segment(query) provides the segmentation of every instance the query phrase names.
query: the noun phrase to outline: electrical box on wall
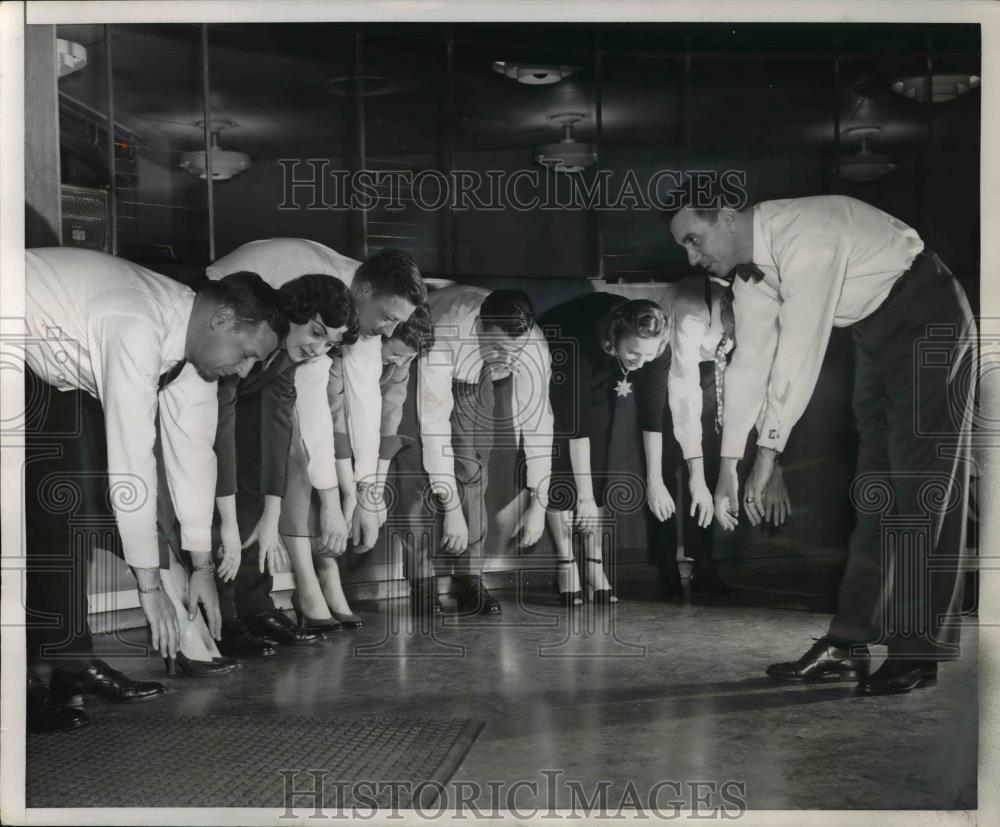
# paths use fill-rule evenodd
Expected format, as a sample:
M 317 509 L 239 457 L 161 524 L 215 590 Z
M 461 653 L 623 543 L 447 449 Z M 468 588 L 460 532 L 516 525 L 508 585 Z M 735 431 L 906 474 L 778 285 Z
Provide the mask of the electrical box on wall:
M 64 246 L 75 247 L 108 252 L 108 194 L 106 190 L 81 187 L 63 184 L 61 188 L 62 228 L 62 242 Z

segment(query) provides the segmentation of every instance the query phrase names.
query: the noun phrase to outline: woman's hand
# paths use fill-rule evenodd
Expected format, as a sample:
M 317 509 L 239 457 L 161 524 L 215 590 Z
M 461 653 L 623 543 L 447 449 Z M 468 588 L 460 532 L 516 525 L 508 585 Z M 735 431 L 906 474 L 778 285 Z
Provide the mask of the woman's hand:
M 321 501 L 320 510 L 320 535 L 321 545 L 318 553 L 322 556 L 331 556 L 338 557 L 346 551 L 350 533 L 350 527 L 342 511 L 335 489 L 333 495 Z
M 592 534 L 597 530 L 599 522 L 599 510 L 595 500 L 592 498 L 583 498 L 577 501 L 575 516 L 575 526 L 578 531 L 585 534 Z
M 662 478 L 658 479 L 647 479 L 646 486 L 646 493 L 647 505 L 658 521 L 663 522 L 671 518 L 675 510 L 675 504 Z
M 258 561 L 260 573 L 264 572 L 266 568 L 273 574 L 288 567 L 288 556 L 280 537 L 277 518 L 269 514 L 265 511 L 248 539 L 242 546 L 244 550 L 255 542 L 259 543 Z

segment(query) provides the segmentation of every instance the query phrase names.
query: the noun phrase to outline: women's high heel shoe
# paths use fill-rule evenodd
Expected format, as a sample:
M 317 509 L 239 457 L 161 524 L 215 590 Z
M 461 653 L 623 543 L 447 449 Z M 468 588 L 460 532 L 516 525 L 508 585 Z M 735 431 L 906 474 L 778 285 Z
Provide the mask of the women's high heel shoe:
M 331 609 L 331 613 L 334 619 L 345 629 L 357 630 L 363 627 L 364 623 L 363 619 L 355 613 L 342 613 Z
M 189 677 L 207 677 L 229 673 L 238 666 L 238 662 L 228 659 L 215 658 L 211 661 L 205 661 L 190 659 L 181 652 L 178 652 L 176 658 L 164 658 L 167 675 L 176 676 L 178 668 L 183 675 Z
M 292 605 L 295 612 L 298 626 L 306 631 L 322 635 L 328 632 L 341 631 L 343 627 L 340 622 L 332 617 L 328 619 L 312 618 L 305 614 L 301 607 L 299 600 L 297 591 L 293 591 L 291 599 Z
M 568 591 L 562 591 L 559 586 L 558 571 L 554 582 L 554 586 L 559 595 L 560 602 L 563 607 L 569 608 L 580 605 L 584 603 L 582 590 Z M 575 561 L 572 559 L 557 560 L 557 565 L 575 565 Z
M 595 604 L 605 605 L 617 603 L 618 599 L 609 587 L 602 589 L 592 589 L 591 594 L 591 601 Z M 586 562 L 597 564 L 603 566 L 603 560 L 595 558 L 585 558 Z

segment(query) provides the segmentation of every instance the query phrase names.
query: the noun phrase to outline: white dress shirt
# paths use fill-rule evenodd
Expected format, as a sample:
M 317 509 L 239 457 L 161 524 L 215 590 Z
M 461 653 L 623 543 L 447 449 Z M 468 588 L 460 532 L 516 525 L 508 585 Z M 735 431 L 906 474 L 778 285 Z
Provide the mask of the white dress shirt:
M 432 483 L 443 483 L 454 491 L 455 480 L 450 418 L 453 407 L 452 381 L 477 384 L 484 364 L 480 347 L 478 324 L 480 307 L 491 291 L 481 288 L 462 285 L 454 285 L 430 292 L 428 301 L 434 325 L 435 345 L 418 359 L 418 394 L 417 403 L 425 469 Z M 517 356 L 514 373 L 512 402 L 514 427 L 525 453 L 527 487 L 547 491 L 551 470 L 553 418 L 548 392 L 551 370 L 547 341 L 537 325 L 533 325 L 524 347 Z
M 706 302 L 704 277 L 696 276 L 684 279 L 667 287 L 658 303 L 671 320 L 671 362 L 668 377 L 668 397 L 674 436 L 681 448 L 685 460 L 703 456 L 702 439 L 702 421 L 703 396 L 699 363 L 714 362 L 716 351 L 725 331 L 721 313 L 721 300 L 727 288 L 714 281 L 710 281 L 711 305 Z
M 813 392 L 833 327 L 847 327 L 869 316 L 887 297 L 893 285 L 924 246 L 917 232 L 894 217 L 863 202 L 846 196 L 820 196 L 762 202 L 753 208 L 753 262 L 765 273 L 758 283 L 735 279 L 734 298 L 736 351 L 726 373 L 722 456 L 742 457 L 750 427 L 758 424 L 758 445 L 783 451 L 791 430 L 804 411 Z
M 211 280 L 240 271 L 255 272 L 274 288 L 305 274 L 321 274 L 333 276 L 349 287 L 360 263 L 312 240 L 293 238 L 274 238 L 247 243 L 209 266 L 205 272 Z M 381 336 L 360 337 L 355 344 L 343 348 L 348 430 L 355 459 L 355 474 L 358 481 L 371 477 L 376 473 L 380 439 L 381 395 L 379 380 L 381 373 Z M 327 385 L 331 362 L 330 356 L 324 355 L 299 364 L 295 377 L 297 417 L 308 461 L 308 475 L 314 488 L 323 490 L 337 485 L 333 437 L 333 423 L 327 399 Z
M 184 357 L 185 339 L 194 301 L 192 289 L 138 265 L 94 251 L 69 248 L 46 248 L 26 251 L 26 326 L 29 339 L 24 353 L 27 364 L 40 378 L 62 391 L 83 390 L 99 399 L 104 411 L 112 505 L 122 539 L 125 561 L 133 567 L 154 568 L 160 565 L 156 521 L 157 474 L 154 447 L 158 415 L 165 471 L 176 513 L 181 525 L 181 543 L 190 551 L 211 551 L 211 532 L 217 469 L 213 447 L 218 414 L 217 383 L 203 381 L 190 363 L 161 393 L 158 388 L 160 376 Z

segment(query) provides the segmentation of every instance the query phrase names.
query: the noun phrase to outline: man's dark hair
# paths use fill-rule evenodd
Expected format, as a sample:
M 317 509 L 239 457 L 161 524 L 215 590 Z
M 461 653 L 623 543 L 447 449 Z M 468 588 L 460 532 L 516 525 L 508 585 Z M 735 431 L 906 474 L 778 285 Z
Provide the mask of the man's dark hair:
M 198 294 L 215 302 L 220 306 L 232 307 L 238 324 L 254 327 L 265 321 L 282 341 L 288 334 L 289 324 L 281 310 L 281 304 L 278 291 L 266 283 L 257 273 L 243 271 L 228 275 L 219 280 L 209 281 L 198 290 Z
M 408 320 L 399 324 L 396 328 L 392 337 L 401 341 L 419 356 L 431 348 L 435 342 L 433 321 L 427 303 L 417 307 Z
M 481 324 L 497 327 L 512 339 L 521 336 L 533 326 L 535 319 L 533 306 L 529 298 L 523 291 L 516 289 L 503 289 L 494 291 L 487 296 L 482 303 L 479 316 Z
M 348 288 L 335 276 L 319 274 L 306 274 L 283 284 L 279 291 L 282 312 L 289 322 L 299 325 L 306 324 L 318 315 L 325 325 L 332 328 L 347 327 L 341 345 L 356 343 L 359 333 L 358 314 L 354 300 Z
M 365 259 L 355 273 L 355 281 L 360 280 L 369 283 L 376 294 L 399 297 L 418 307 L 427 301 L 427 289 L 415 260 L 406 252 L 396 249 L 384 249 Z

